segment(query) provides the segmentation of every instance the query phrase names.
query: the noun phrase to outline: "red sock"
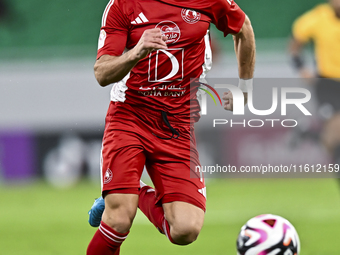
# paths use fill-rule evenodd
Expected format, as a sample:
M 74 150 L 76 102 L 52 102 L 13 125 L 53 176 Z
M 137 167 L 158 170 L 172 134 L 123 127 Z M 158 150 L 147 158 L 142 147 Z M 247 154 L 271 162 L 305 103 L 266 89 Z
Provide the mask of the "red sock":
M 139 208 L 145 215 L 154 225 L 156 228 L 166 235 L 169 240 L 173 243 L 175 243 L 172 239 L 170 235 L 170 227 L 167 221 L 164 216 L 164 211 L 162 205 L 156 205 L 156 203 L 155 190 L 149 186 L 145 186 L 141 188 L 139 195 L 139 201 L 138 206 Z
M 111 228 L 103 222 L 101 222 L 101 224 L 96 232 L 89 245 L 87 249 L 87 255 L 119 255 L 120 249 L 120 247 L 122 243 L 126 238 L 128 234 L 129 233 L 122 234 L 117 232 Z

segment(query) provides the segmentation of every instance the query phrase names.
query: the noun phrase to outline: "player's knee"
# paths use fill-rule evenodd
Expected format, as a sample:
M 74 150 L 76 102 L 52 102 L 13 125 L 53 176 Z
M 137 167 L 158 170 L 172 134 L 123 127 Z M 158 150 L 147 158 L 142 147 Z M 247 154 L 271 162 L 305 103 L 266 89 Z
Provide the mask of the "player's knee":
M 116 231 L 120 233 L 125 233 L 129 231 L 132 225 L 133 219 L 133 217 L 129 217 L 128 215 L 117 214 L 113 214 L 104 211 L 103 217 L 103 221 L 109 226 Z M 105 214 L 105 218 L 104 216 Z
M 204 219 L 204 211 L 200 208 L 191 204 L 182 202 L 171 202 L 173 203 L 163 204 L 165 216 L 170 226 L 170 234 L 172 239 L 174 243 L 181 245 L 186 245 L 194 242 L 197 238 L 200 232 L 203 225 Z
M 195 241 L 197 238 L 201 230 L 201 225 L 197 224 L 195 221 L 191 221 L 183 224 L 174 224 L 171 228 L 171 236 L 175 243 L 181 245 L 187 245 Z
M 138 196 L 129 194 L 109 194 L 105 199 L 105 208 L 102 219 L 104 223 L 105 223 L 116 231 L 120 233 L 125 233 L 129 231 L 132 225 L 133 220 L 136 214 L 138 201 Z

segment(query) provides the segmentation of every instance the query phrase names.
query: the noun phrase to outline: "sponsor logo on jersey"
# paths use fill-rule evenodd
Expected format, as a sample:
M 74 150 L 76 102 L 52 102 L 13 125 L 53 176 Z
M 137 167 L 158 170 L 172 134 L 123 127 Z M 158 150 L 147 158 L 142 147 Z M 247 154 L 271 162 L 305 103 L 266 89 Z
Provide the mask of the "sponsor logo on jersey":
M 181 81 L 184 76 L 184 48 L 170 48 L 167 50 L 160 50 L 154 51 L 149 54 L 149 60 L 148 81 L 151 82 L 164 82 Z
M 181 12 L 181 15 L 183 19 L 186 23 L 193 24 L 197 23 L 200 19 L 201 18 L 201 14 L 198 12 L 194 10 L 189 9 L 185 9 L 183 8 Z
M 106 33 L 104 29 L 103 28 L 100 32 L 100 34 L 98 42 L 98 50 L 100 49 L 105 45 Z
M 104 178 L 104 184 L 109 184 L 107 183 L 111 182 L 112 178 L 113 178 L 113 174 L 111 170 L 108 168 L 105 173 Z
M 140 24 L 149 22 L 149 21 L 143 13 L 141 12 L 135 20 L 130 23 L 133 24 Z
M 205 187 L 201 189 L 198 189 L 199 194 L 200 192 L 206 199 L 207 194 L 206 193 L 206 187 Z
M 168 44 L 172 44 L 176 42 L 180 39 L 181 33 L 181 32 L 178 26 L 175 22 L 169 21 L 163 21 L 159 23 L 158 23 L 155 28 L 159 28 L 162 32 L 162 35 L 164 35 L 168 37 L 168 40 L 165 42 Z

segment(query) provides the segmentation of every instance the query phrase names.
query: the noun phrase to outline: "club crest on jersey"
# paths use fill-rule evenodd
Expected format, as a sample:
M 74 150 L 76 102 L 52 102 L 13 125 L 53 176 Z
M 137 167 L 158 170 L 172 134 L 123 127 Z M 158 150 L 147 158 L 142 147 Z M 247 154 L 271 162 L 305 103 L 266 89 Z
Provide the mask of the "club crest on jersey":
M 165 42 L 168 44 L 172 44 L 176 42 L 180 39 L 181 33 L 181 32 L 178 26 L 175 22 L 169 21 L 163 21 L 159 23 L 158 23 L 155 28 L 159 28 L 161 30 L 162 34 L 168 37 L 168 40 Z
M 105 173 L 104 178 L 104 184 L 109 184 L 107 183 L 111 182 L 112 178 L 113 178 L 113 174 L 111 170 L 108 168 Z
M 190 24 L 194 24 L 198 22 L 200 20 L 201 16 L 202 15 L 198 12 L 194 10 L 189 9 L 185 9 L 183 8 L 181 12 L 181 15 L 184 21 Z

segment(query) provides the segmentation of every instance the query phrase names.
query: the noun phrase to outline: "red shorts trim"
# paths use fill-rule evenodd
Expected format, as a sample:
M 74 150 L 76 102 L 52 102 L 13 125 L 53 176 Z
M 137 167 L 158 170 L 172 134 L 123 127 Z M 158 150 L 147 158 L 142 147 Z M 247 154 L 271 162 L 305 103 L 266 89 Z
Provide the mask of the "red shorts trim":
M 139 193 L 139 188 L 120 188 L 122 189 L 107 190 L 103 192 L 102 191 L 102 196 L 104 199 L 106 195 L 111 194 L 134 194 L 138 195 Z

